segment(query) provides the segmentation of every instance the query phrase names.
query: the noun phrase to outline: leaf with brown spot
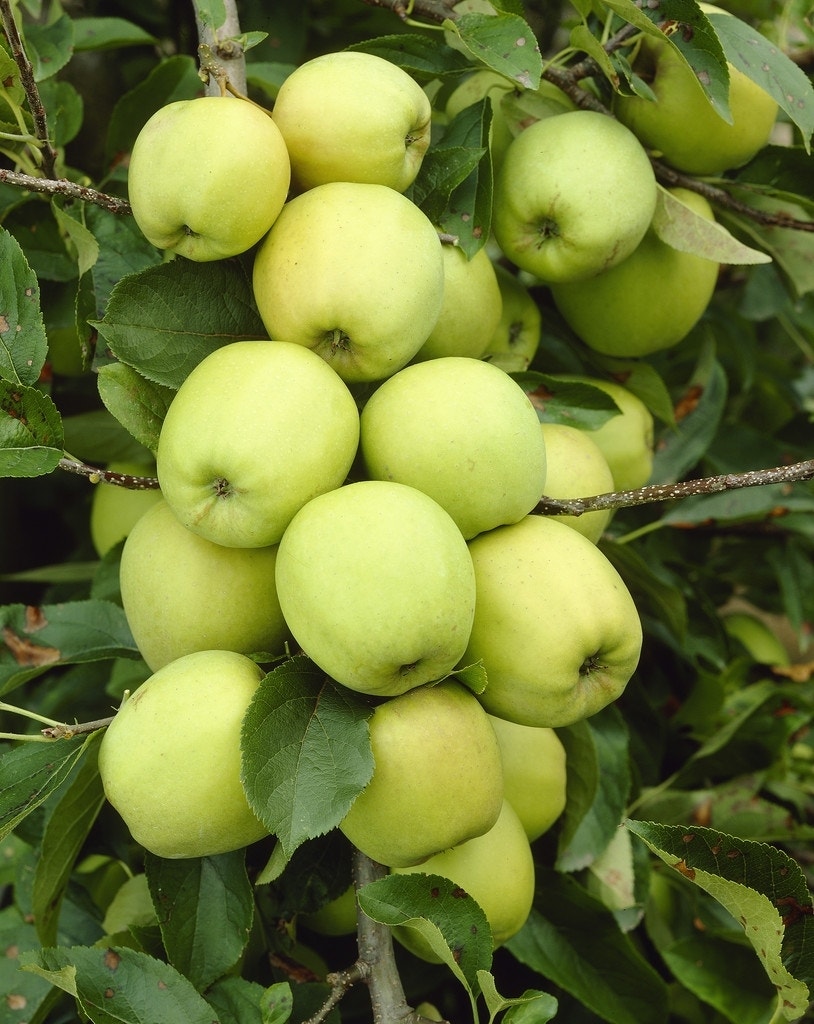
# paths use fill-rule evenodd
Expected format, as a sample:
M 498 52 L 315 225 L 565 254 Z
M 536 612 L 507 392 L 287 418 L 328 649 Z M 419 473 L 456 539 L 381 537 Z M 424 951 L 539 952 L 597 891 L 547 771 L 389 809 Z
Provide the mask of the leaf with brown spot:
M 61 655 L 58 649 L 39 645 L 26 638 L 17 636 L 7 627 L 3 627 L 1 634 L 3 642 L 10 651 L 18 664 L 24 666 L 44 666 L 60 660 Z

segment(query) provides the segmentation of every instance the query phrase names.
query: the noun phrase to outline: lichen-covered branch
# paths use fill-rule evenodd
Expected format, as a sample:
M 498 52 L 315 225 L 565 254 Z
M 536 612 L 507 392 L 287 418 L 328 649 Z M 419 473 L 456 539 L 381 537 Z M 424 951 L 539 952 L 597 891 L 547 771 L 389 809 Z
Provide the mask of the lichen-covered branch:
M 9 184 L 33 192 L 50 195 L 60 195 L 94 204 L 117 214 L 131 214 L 130 205 L 126 200 L 100 192 L 95 189 L 64 179 L 56 179 L 42 178 L 6 169 L 0 168 L 0 183 Z
M 210 25 L 200 4 L 193 0 L 199 43 L 199 55 L 206 55 L 206 59 L 201 62 L 201 76 L 207 84 L 212 94 L 223 93 L 227 81 L 233 90 L 244 95 L 247 89 L 245 59 L 243 49 L 233 40 L 240 35 L 240 24 L 235 0 L 224 0 L 225 20 L 221 25 Z
M 68 472 L 88 478 L 92 483 L 96 484 L 102 481 L 106 483 L 132 490 L 139 490 L 158 489 L 160 485 L 157 478 L 149 476 L 142 476 L 122 473 L 89 465 L 68 457 L 63 457 L 58 464 L 58 468 Z

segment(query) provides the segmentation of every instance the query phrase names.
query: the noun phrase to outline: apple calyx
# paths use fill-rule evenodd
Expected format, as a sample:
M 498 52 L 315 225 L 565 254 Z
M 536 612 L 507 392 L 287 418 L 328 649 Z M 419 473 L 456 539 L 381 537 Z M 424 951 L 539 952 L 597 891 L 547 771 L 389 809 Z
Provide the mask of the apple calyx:
M 217 478 L 213 483 L 213 490 L 216 498 L 226 498 L 230 496 L 234 493 L 234 488 L 230 481 L 225 478 Z
M 324 339 L 325 344 L 329 347 L 331 355 L 335 355 L 338 351 L 348 352 L 351 348 L 351 338 L 345 331 L 340 328 L 334 328 L 326 332 Z
M 536 243 L 538 248 L 541 248 L 549 239 L 559 237 L 560 231 L 558 223 L 552 219 L 547 217 L 542 220 L 537 227 L 537 234 L 540 240 Z
M 583 662 L 579 669 L 579 673 L 580 678 L 589 676 L 597 670 L 604 670 L 606 666 L 604 666 L 600 660 L 600 652 L 598 651 L 587 657 Z

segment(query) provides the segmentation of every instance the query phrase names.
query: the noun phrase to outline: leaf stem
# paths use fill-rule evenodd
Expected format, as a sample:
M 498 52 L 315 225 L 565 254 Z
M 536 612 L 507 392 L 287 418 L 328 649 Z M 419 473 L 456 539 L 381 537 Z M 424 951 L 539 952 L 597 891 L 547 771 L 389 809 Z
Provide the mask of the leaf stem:
M 14 714 L 18 714 L 22 716 L 49 726 L 53 727 L 61 725 L 58 721 L 40 715 L 28 709 L 23 708 L 0 701 L 0 711 L 3 711 Z

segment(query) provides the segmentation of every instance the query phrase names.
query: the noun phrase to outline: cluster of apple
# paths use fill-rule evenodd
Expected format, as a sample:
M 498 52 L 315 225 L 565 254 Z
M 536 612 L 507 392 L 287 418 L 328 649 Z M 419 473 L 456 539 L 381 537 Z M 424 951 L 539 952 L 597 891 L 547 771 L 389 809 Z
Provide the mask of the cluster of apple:
M 561 813 L 565 794 L 564 752 L 555 730 L 598 712 L 621 694 L 638 662 L 643 633 L 635 605 L 621 577 L 596 545 L 609 514 L 574 519 L 533 514 L 542 494 L 566 497 L 641 486 L 651 473 L 652 420 L 644 404 L 619 384 L 590 380 L 610 393 L 621 411 L 596 432 L 542 423 L 524 389 L 505 371 L 529 362 L 503 343 L 518 305 L 532 302 L 516 277 L 496 270 L 485 249 L 468 262 L 405 195 L 429 143 L 431 110 L 426 94 L 403 71 L 376 56 L 347 52 L 314 59 L 296 70 L 281 88 L 272 118 L 245 100 L 211 97 L 170 105 L 149 121 L 132 151 L 130 195 L 135 217 L 152 242 L 192 259 L 223 258 L 255 247 L 253 291 L 270 339 L 227 343 L 200 362 L 175 394 L 162 426 L 155 462 L 161 491 L 127 534 L 119 576 L 125 614 L 152 676 L 125 702 L 104 736 L 99 760 L 105 791 L 138 842 L 161 857 L 194 857 L 240 848 L 267 835 L 242 792 L 240 723 L 263 677 L 260 667 L 299 647 L 331 680 L 368 698 L 375 774 L 338 826 L 355 846 L 392 870 L 446 874 L 481 902 L 499 944 L 521 927 L 531 905 L 535 877 L 530 845 Z M 496 185 L 494 230 L 498 245 L 515 265 L 563 290 L 621 269 L 645 242 L 656 201 L 656 181 L 642 145 L 626 127 L 604 115 L 565 108 L 532 124 L 507 146 Z M 586 182 L 570 215 L 561 190 L 560 220 L 524 212 L 539 188 L 557 189 L 558 167 Z M 212 147 L 200 156 L 200 189 L 178 188 L 186 141 L 203 118 Z M 180 212 L 183 229 L 172 237 L 159 231 L 168 207 Z M 370 100 L 365 122 L 341 116 L 362 93 Z M 584 175 L 584 152 L 601 152 L 595 175 Z M 485 689 L 463 670 L 476 664 L 486 671 Z M 601 216 L 581 216 L 579 203 L 600 204 Z M 428 959 L 432 952 L 406 934 L 401 939 Z M 214 175 L 208 157 L 234 173 Z M 198 215 L 220 209 L 215 224 Z

